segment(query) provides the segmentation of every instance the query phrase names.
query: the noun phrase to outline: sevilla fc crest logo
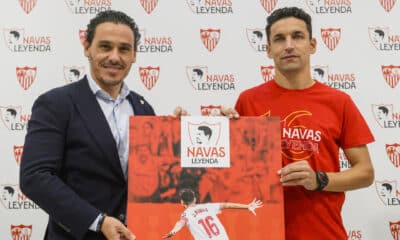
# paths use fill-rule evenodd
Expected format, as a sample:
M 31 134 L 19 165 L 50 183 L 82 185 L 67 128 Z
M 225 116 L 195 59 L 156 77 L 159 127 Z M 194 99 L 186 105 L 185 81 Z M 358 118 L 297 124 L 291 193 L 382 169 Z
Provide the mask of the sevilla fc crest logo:
M 23 67 L 16 67 L 16 71 L 17 79 L 19 83 L 24 90 L 26 90 L 31 86 L 34 81 L 36 77 L 37 67 L 30 67 L 27 66 Z
M 200 29 L 200 34 L 203 44 L 210 52 L 214 50 L 218 43 L 220 39 L 220 35 L 221 31 L 220 29 Z
M 386 82 L 391 88 L 395 88 L 400 80 L 400 66 L 395 66 L 392 65 L 388 66 L 381 66 L 382 72 L 383 75 Z
M 278 1 L 279 0 L 260 0 L 261 4 L 268 14 L 270 14 L 272 12 L 276 5 Z
M 392 234 L 394 240 L 400 240 L 400 221 L 396 222 L 389 222 L 391 234 Z
M 394 143 L 396 144 L 386 144 L 386 152 L 388 157 L 392 163 L 396 168 L 399 168 L 400 166 L 400 144 L 398 143 Z
M 22 225 L 11 225 L 11 231 L 12 239 L 19 240 L 30 240 L 32 232 L 32 225 L 24 225 L 20 224 Z
M 388 12 L 390 12 L 394 6 L 396 2 L 396 0 L 379 0 L 380 3 L 383 8 Z
M 35 6 L 37 1 L 38 0 L 19 0 L 20 5 L 24 11 L 25 12 L 28 14 L 30 13 Z
M 221 107 L 220 105 L 216 106 L 212 105 L 207 105 L 209 106 L 201 106 L 201 115 L 204 116 L 220 116 L 221 114 Z
M 341 37 L 341 29 L 339 28 L 334 28 L 322 29 L 321 27 L 321 34 L 324 44 L 332 51 L 335 49 L 338 44 Z
M 158 3 L 158 0 L 140 0 L 140 2 L 145 11 L 149 14 L 151 14 L 151 13 L 156 7 Z
M 264 81 L 265 82 L 269 81 L 273 79 L 274 79 L 275 75 L 275 73 L 274 66 L 272 65 L 268 66 L 261 66 L 261 74 Z
M 220 138 L 221 130 L 221 125 L 220 123 L 216 123 L 212 124 L 205 122 L 197 123 L 193 123 L 189 122 L 188 124 L 189 130 L 189 138 L 191 142 L 192 145 L 201 145 L 216 146 L 218 143 Z
M 14 156 L 18 167 L 20 164 L 20 163 L 22 155 L 23 150 L 23 146 L 17 146 L 15 144 L 13 148 L 14 152 Z
M 140 77 L 142 82 L 148 90 L 151 90 L 153 88 L 157 81 L 159 77 L 160 67 L 154 67 L 149 66 L 145 67 L 139 67 L 139 71 Z

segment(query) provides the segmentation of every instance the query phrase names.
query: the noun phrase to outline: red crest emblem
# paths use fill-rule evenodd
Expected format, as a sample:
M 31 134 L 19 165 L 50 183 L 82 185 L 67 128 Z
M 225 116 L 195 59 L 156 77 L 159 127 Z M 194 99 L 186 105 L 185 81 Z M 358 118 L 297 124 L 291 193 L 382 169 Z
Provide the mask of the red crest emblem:
M 380 3 L 383 8 L 388 12 L 390 12 L 394 6 L 396 2 L 396 0 L 379 0 Z
M 398 143 L 394 143 L 396 144 L 386 144 L 386 152 L 388 157 L 392 163 L 396 168 L 399 168 L 400 166 L 400 144 Z
M 389 222 L 390 230 L 394 240 L 400 240 L 400 221 L 396 222 Z
M 321 27 L 321 34 L 324 44 L 332 51 L 336 48 L 340 40 L 341 36 L 341 29 L 339 28 L 334 28 L 322 29 Z
M 37 67 L 30 67 L 27 66 L 23 67 L 16 67 L 16 71 L 17 79 L 19 83 L 24 90 L 26 90 L 31 86 L 34 81 L 36 77 Z
M 210 105 L 206 106 L 201 106 L 201 115 L 204 116 L 217 116 L 221 115 L 221 107 L 219 104 L 218 106 L 214 105 Z
M 159 77 L 160 67 L 154 67 L 149 66 L 145 67 L 139 67 L 139 71 L 140 77 L 142 82 L 148 90 L 151 90 L 153 88 L 157 81 Z
M 272 12 L 276 5 L 278 1 L 279 0 L 260 0 L 260 2 L 261 4 L 268 14 L 270 14 Z
M 158 0 L 140 0 L 140 2 L 145 11 L 149 14 L 151 14 L 151 13 L 156 7 L 158 3 Z
M 18 167 L 20 164 L 21 158 L 23 150 L 23 146 L 18 146 L 14 145 L 13 149 L 14 151 L 14 156 Z
M 261 74 L 264 81 L 265 82 L 269 81 L 273 79 L 274 79 L 275 75 L 275 70 L 273 65 L 268 65 L 270 66 L 261 66 Z
M 202 82 L 205 82 L 206 77 L 207 79 L 208 71 L 208 67 L 206 66 L 193 66 L 191 67 L 186 67 L 186 72 L 188 79 L 192 86 L 196 89 L 198 88 L 198 84 Z
M 211 124 L 206 122 L 196 123 L 192 123 L 188 122 L 189 138 L 191 142 L 192 145 L 205 145 L 216 146 L 218 143 L 220 138 L 221 132 L 221 123 L 215 123 Z M 198 135 L 199 130 L 204 131 L 205 135 L 210 136 L 206 138 L 205 138 Z M 208 133 L 205 132 L 208 131 Z
M 200 36 L 204 46 L 210 51 L 210 52 L 214 50 L 220 39 L 221 30 L 219 29 L 200 29 Z
M 38 0 L 19 0 L 20 5 L 24 11 L 28 14 L 30 13 L 35 6 L 37 1 Z
M 20 224 L 22 225 L 11 225 L 11 231 L 12 239 L 15 240 L 30 240 L 30 239 L 32 232 L 32 225 L 24 225 Z
M 400 66 L 388 65 L 390 66 L 385 66 L 381 65 L 382 73 L 386 82 L 391 88 L 395 88 L 399 82 L 400 80 Z

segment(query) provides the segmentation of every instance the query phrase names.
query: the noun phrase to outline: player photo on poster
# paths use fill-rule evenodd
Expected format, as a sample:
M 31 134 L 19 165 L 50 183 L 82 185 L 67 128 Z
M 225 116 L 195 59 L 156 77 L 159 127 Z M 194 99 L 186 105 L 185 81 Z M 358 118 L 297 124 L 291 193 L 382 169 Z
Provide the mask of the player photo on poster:
M 221 239 L 284 240 L 284 225 L 283 192 L 277 172 L 281 167 L 280 123 L 278 118 L 242 117 L 237 120 L 225 119 L 227 123 L 218 124 L 219 120 L 213 117 L 205 117 L 197 120 L 189 119 L 190 127 L 181 131 L 181 120 L 172 117 L 132 116 L 130 120 L 130 138 L 128 190 L 127 223 L 138 239 L 165 239 L 188 240 Z M 213 164 L 185 167 L 181 162 L 185 146 L 188 156 L 196 158 L 194 161 Z M 221 142 L 224 134 L 229 136 L 228 146 Z M 186 136 L 181 136 L 186 131 L 189 144 L 181 144 Z M 225 163 L 217 166 L 212 165 L 220 160 Z M 229 129 L 227 134 L 223 128 Z M 225 164 L 226 159 L 230 164 Z

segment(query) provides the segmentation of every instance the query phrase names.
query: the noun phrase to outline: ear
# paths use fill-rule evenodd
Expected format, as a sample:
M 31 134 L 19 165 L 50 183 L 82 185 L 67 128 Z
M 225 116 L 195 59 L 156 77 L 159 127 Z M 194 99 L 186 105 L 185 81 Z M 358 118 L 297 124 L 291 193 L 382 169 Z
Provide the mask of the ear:
M 266 53 L 268 58 L 272 59 L 273 57 L 271 55 L 271 50 L 270 45 L 271 44 L 267 43 L 266 48 Z
M 90 45 L 88 41 L 85 40 L 83 43 L 84 53 L 85 56 L 88 57 L 89 57 L 90 53 L 89 55 L 89 49 Z
M 317 42 L 315 38 L 312 38 L 310 41 L 310 53 L 313 54 L 316 52 Z

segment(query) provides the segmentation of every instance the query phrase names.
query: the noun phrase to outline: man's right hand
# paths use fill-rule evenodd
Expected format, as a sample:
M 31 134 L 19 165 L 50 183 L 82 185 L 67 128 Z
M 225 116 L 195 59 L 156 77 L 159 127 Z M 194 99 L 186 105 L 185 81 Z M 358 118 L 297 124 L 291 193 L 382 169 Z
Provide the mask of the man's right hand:
M 106 216 L 103 223 L 101 227 L 101 231 L 105 236 L 108 240 L 135 240 L 136 236 L 124 225 L 118 219 L 108 216 Z
M 239 114 L 238 113 L 234 108 L 229 108 L 221 107 L 220 112 L 222 113 L 220 114 L 229 118 L 239 119 L 237 118 L 239 118 Z

